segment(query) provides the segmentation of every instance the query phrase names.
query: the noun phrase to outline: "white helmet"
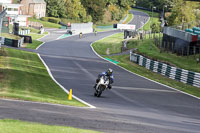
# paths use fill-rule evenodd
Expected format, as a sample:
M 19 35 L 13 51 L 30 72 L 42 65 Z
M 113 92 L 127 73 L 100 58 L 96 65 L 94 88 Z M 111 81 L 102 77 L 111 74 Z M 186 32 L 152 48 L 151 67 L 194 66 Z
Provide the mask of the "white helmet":
M 112 76 L 113 70 L 109 68 L 107 71 L 107 73 L 110 77 L 111 74 Z

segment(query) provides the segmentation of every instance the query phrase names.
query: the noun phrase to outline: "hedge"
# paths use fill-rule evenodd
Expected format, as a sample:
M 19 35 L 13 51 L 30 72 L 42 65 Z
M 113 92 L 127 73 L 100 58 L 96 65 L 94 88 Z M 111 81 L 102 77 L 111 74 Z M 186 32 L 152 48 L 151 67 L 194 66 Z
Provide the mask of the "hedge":
M 49 17 L 42 17 L 41 20 L 43 21 L 50 22 L 58 24 L 61 20 L 59 18 Z

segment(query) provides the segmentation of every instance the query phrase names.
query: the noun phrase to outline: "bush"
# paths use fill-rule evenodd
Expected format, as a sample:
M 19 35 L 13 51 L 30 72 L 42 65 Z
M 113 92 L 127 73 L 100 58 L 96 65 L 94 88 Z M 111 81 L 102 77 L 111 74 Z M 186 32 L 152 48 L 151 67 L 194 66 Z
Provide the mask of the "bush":
M 42 17 L 41 20 L 44 21 L 48 22 L 49 18 L 50 17 Z
M 153 23 L 151 27 L 152 28 L 152 32 L 155 33 L 159 33 L 161 29 L 160 30 L 160 26 L 159 23 Z
M 42 17 L 41 20 L 43 21 L 50 22 L 58 24 L 61 20 L 59 18 L 49 17 Z
M 58 24 L 61 20 L 58 18 L 54 18 L 52 17 L 48 19 L 48 21 L 54 23 Z

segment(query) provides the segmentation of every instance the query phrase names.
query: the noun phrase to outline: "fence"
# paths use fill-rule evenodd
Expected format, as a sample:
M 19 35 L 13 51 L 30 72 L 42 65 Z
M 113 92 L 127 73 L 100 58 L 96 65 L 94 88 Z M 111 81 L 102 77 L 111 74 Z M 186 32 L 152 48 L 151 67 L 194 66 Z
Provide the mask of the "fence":
M 130 55 L 130 61 L 132 61 L 152 71 L 163 75 L 167 77 L 184 83 L 187 84 L 200 88 L 200 73 L 198 73 L 182 69 L 174 67 L 164 63 L 152 60 L 145 57 L 141 55 L 136 54 L 131 52 Z
M 20 31 L 19 30 L 19 35 L 25 35 L 30 34 L 30 29 L 24 29 Z

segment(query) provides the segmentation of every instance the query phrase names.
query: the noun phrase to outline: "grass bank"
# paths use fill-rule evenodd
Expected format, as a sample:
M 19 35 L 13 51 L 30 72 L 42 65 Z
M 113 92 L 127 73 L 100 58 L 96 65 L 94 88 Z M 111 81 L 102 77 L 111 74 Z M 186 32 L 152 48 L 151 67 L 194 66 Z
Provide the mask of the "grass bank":
M 99 32 L 106 31 L 113 29 L 113 24 L 101 24 L 99 25 L 94 25 L 94 28 L 97 29 L 95 30 Z M 122 22 L 122 19 L 120 22 L 124 24 L 128 24 L 128 22 L 129 22 L 133 19 L 134 15 L 131 13 L 126 14 L 129 16 L 126 18 L 127 19 Z M 97 28 L 98 26 L 102 28 Z M 123 19 L 124 19 L 124 18 L 123 17 Z
M 1 36 L 9 39 L 13 39 L 18 40 L 22 38 L 13 34 L 5 33 L 1 33 Z
M 52 103 L 69 105 L 74 106 L 86 106 L 81 103 L 75 100 L 70 101 L 67 99 L 68 95 L 52 80 L 47 71 L 45 67 L 40 60 L 37 55 L 37 54 L 29 52 L 13 49 L 8 48 L 4 48 L 4 54 L 0 56 L 0 71 L 1 77 L 0 82 L 0 97 L 2 98 L 6 98 L 19 99 L 31 101 L 45 102 Z
M 89 130 L 85 130 L 76 128 L 60 126 L 53 126 L 36 123 L 30 122 L 25 122 L 17 120 L 14 120 L 6 119 L 4 120 L 0 120 L 0 133 L 100 133 L 98 132 Z
M 97 53 L 101 54 L 102 55 L 107 55 L 115 53 L 117 53 L 121 52 L 121 48 L 123 39 L 123 33 L 120 33 L 113 35 L 97 42 L 96 41 L 95 45 L 93 45 L 94 50 L 98 52 Z
M 131 41 L 127 44 L 128 48 L 136 48 L 138 49 L 138 53 L 152 58 L 158 60 L 162 62 L 165 62 L 174 66 L 177 67 L 188 70 L 196 72 L 200 72 L 200 63 L 197 63 L 196 59 L 194 55 L 188 56 L 179 56 L 170 52 L 165 52 L 167 51 L 160 52 L 160 48 L 157 47 L 151 39 L 147 39 L 143 41 Z M 200 55 L 196 55 L 196 57 L 200 57 Z
M 198 97 L 200 97 L 200 89 L 196 87 L 191 86 L 177 81 L 170 79 L 157 73 L 155 73 L 147 69 L 132 62 L 129 61 L 130 55 L 109 56 L 105 56 L 106 51 L 104 50 L 108 49 L 108 48 L 113 50 L 112 53 L 118 53 L 117 47 L 121 47 L 122 45 L 123 44 L 119 42 L 120 33 L 117 37 L 117 33 L 116 35 L 111 36 L 97 42 L 96 42 L 92 45 L 97 53 L 101 55 L 105 55 L 102 57 L 107 58 L 109 58 L 113 60 L 117 61 L 120 63 L 118 65 L 123 67 L 137 74 L 141 75 L 150 79 L 164 84 L 177 89 L 188 93 L 194 95 Z M 168 61 L 177 60 L 173 62 L 170 63 L 178 62 L 181 67 L 181 69 L 184 65 L 184 63 L 188 63 L 184 60 L 187 58 L 183 58 L 175 55 L 170 55 L 170 53 L 160 53 L 158 49 L 151 41 L 151 40 L 148 39 L 144 41 L 137 43 L 131 42 L 133 43 L 128 43 L 128 47 L 130 48 L 137 47 L 139 52 L 143 53 L 152 57 L 160 59 L 171 59 Z M 191 61 L 189 61 L 188 66 L 192 67 L 197 70 L 198 69 L 199 71 L 200 65 L 199 63 L 198 66 L 191 66 Z M 150 46 L 149 43 L 152 43 L 152 50 L 149 50 Z M 112 44 L 107 43 L 107 40 L 113 40 L 113 42 L 109 42 Z M 191 56 L 189 60 L 193 59 L 192 58 Z M 135 46 L 130 46 L 132 45 L 137 45 Z
M 132 13 L 129 12 L 127 15 L 128 15 L 127 19 L 122 23 L 124 24 L 128 24 L 133 18 L 134 17 Z
M 61 25 L 49 22 L 44 21 L 37 19 L 32 18 L 28 18 L 29 21 L 37 22 L 42 23 L 44 27 L 49 28 L 60 28 L 61 26 Z

